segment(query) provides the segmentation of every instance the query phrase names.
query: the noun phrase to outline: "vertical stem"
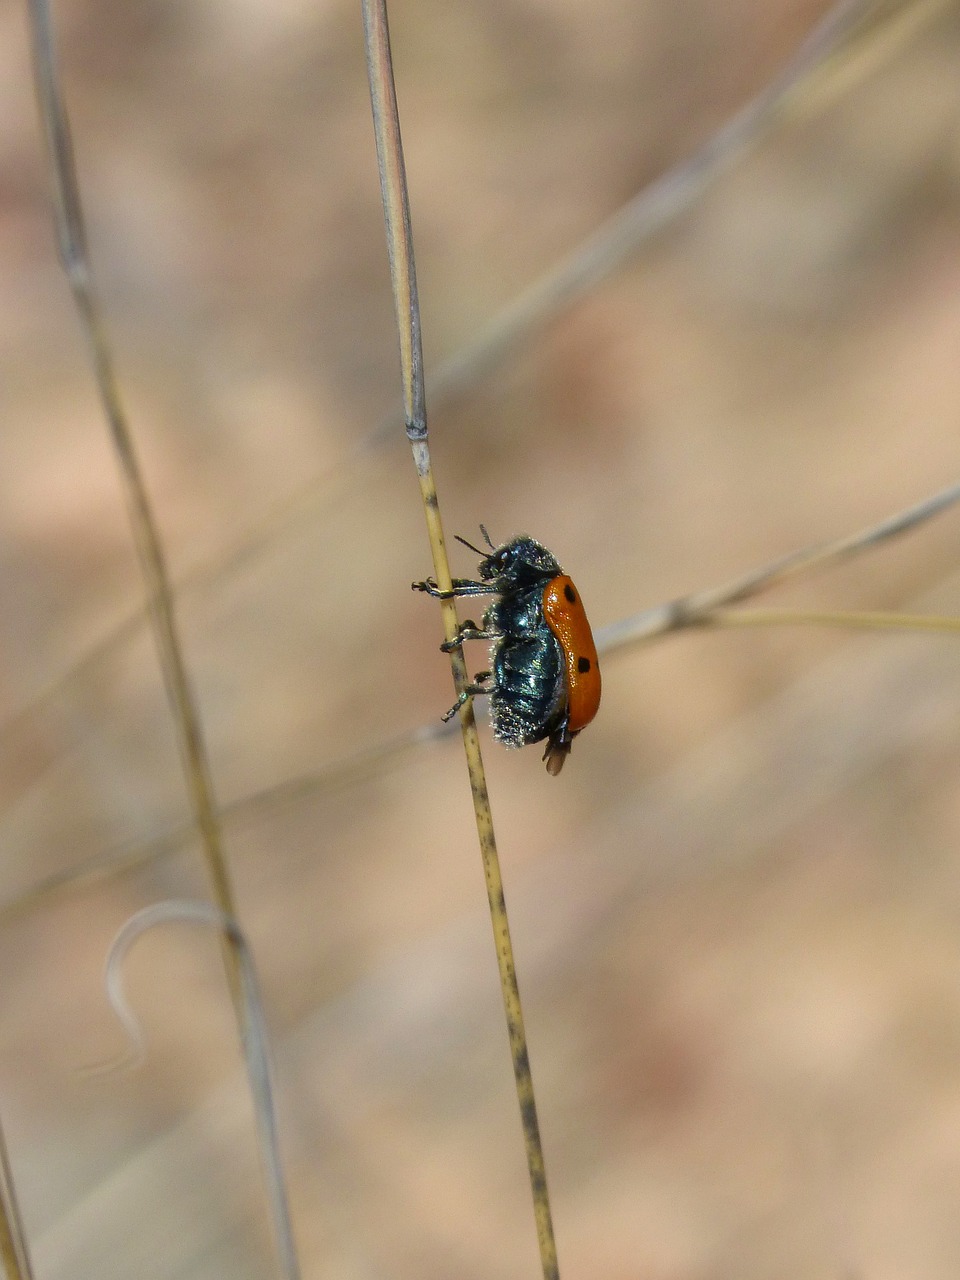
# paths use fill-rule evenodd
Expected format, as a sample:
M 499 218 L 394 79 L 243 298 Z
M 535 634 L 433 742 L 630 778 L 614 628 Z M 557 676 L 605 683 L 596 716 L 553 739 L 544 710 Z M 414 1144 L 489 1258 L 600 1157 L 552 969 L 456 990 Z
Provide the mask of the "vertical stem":
M 437 584 L 442 592 L 448 592 L 452 584 L 429 449 L 419 315 L 410 215 L 387 20 L 386 0 L 362 0 L 368 68 L 390 267 L 399 337 L 406 431 L 411 444 L 421 493 Z M 530 1063 L 493 822 L 472 702 L 468 700 L 459 712 L 475 813 L 525 1145 L 544 1280 L 559 1280 L 559 1270 Z M 452 597 L 440 600 L 445 639 L 455 641 L 460 633 L 455 601 Z M 467 684 L 467 675 L 462 649 L 456 646 L 450 653 L 454 681 L 459 694 Z

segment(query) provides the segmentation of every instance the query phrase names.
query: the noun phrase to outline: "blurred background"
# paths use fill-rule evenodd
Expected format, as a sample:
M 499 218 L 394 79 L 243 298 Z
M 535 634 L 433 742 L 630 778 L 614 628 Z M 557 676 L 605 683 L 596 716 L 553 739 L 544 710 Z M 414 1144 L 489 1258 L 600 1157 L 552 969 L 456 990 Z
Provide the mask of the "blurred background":
M 540 1273 L 463 752 L 456 737 L 396 752 L 378 749 L 439 717 L 453 699 L 436 608 L 408 587 L 431 569 L 410 454 L 395 419 L 398 362 L 357 5 L 334 0 L 63 0 L 56 15 L 90 240 L 124 391 L 180 596 L 180 623 L 207 730 L 241 917 L 256 951 L 276 1053 L 282 1135 L 306 1277 L 511 1280 Z M 781 629 L 684 635 L 606 661 L 602 712 L 555 781 L 535 751 L 486 750 L 565 1279 L 955 1277 L 960 1262 L 960 648 L 955 639 Z M 532 534 L 550 546 L 581 588 L 595 627 L 881 518 L 956 480 L 960 461 L 960 7 L 909 1 L 876 5 L 877 26 L 676 222 L 490 366 L 432 402 L 433 452 L 448 533 Z M 119 924 L 146 902 L 208 894 L 151 642 L 143 625 L 104 645 L 144 597 L 118 482 L 52 233 L 21 2 L 0 3 L 0 1010 L 0 1108 L 40 1277 L 261 1277 L 273 1271 L 248 1100 L 216 940 L 175 926 L 143 939 L 125 969 L 150 1045 L 142 1070 L 91 1079 L 82 1070 L 125 1047 L 101 988 L 102 961 Z M 829 6 L 820 0 L 404 2 L 390 12 L 414 217 L 428 377 L 476 341 L 500 310 L 563 260 L 644 185 L 691 154 L 776 75 Z M 795 607 L 958 611 L 958 513 L 769 600 Z M 470 575 L 474 557 L 458 546 L 453 571 Z

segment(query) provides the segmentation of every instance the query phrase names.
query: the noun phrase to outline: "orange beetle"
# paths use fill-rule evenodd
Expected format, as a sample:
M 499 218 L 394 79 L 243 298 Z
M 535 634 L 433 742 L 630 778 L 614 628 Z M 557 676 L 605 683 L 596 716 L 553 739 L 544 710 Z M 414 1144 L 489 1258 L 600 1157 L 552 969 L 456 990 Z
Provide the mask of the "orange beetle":
M 494 595 L 481 626 L 465 621 L 457 641 L 442 646 L 446 651 L 468 639 L 491 639 L 492 671 L 479 673 L 446 715 L 449 720 L 471 696 L 489 694 L 494 737 L 511 748 L 547 739 L 544 757 L 549 774 L 559 774 L 575 737 L 596 715 L 601 697 L 601 678 L 595 643 L 578 591 L 550 552 L 532 538 L 521 534 L 496 549 L 481 526 L 491 550 L 489 556 L 462 538 L 458 539 L 481 556 L 478 581 L 455 578 L 450 596 Z M 444 596 L 432 579 L 412 585 L 436 597 Z

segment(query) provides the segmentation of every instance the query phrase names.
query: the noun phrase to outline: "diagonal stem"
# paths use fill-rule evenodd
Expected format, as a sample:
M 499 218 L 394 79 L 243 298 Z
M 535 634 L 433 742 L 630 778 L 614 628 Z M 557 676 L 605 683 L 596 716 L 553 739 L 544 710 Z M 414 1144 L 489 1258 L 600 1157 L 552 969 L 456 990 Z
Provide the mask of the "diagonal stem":
M 67 112 L 60 88 L 49 0 L 28 0 L 37 99 L 49 157 L 59 254 L 73 294 L 119 468 L 139 562 L 146 587 L 149 613 L 195 820 L 201 836 L 216 903 L 224 915 L 236 915 L 223 849 L 212 778 L 197 703 L 190 685 L 177 627 L 172 592 L 161 539 L 142 475 L 114 373 L 111 351 L 93 282 Z M 233 953 L 225 948 L 225 962 L 239 1025 L 243 1026 L 240 976 Z

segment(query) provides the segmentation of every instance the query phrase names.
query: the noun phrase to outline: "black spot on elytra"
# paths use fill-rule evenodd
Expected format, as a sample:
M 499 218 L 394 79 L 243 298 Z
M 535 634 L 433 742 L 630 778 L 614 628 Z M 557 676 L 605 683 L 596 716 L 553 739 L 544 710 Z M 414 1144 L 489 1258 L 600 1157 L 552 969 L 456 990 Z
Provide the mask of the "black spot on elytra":
M 591 668 L 591 663 L 589 659 L 581 656 L 578 660 L 578 672 L 582 674 L 588 672 Z
M 567 601 L 572 604 L 576 602 L 576 595 L 571 585 L 569 583 L 564 586 L 564 594 Z

